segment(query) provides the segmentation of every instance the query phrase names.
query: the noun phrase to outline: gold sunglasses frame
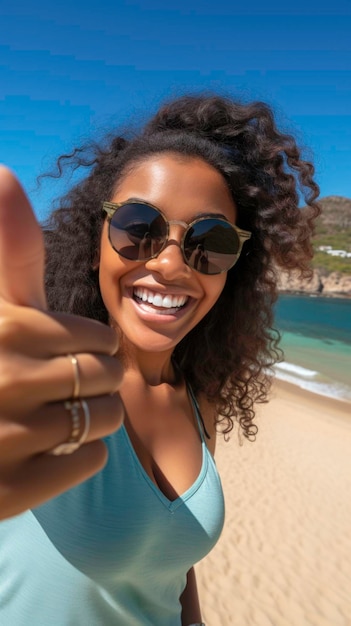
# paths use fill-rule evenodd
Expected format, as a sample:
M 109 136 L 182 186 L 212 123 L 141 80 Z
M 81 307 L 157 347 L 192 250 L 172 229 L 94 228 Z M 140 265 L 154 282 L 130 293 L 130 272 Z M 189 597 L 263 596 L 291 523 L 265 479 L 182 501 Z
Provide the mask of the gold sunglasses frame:
M 112 219 L 117 210 L 126 205 L 131 204 L 136 204 L 145 205 L 157 211 L 163 218 L 167 226 L 167 236 L 164 243 L 158 252 L 144 259 L 129 259 L 119 252 L 113 245 L 110 235 L 110 227 L 108 232 L 109 240 L 113 249 L 122 257 L 135 262 L 146 262 L 158 256 L 164 249 L 167 244 L 169 236 L 169 226 L 173 224 L 182 226 L 185 230 L 181 240 L 180 246 L 184 260 L 189 267 L 206 275 L 217 275 L 226 272 L 234 266 L 238 260 L 242 251 L 243 246 L 246 241 L 251 238 L 252 232 L 240 229 L 221 216 L 217 218 L 214 214 L 205 215 L 198 218 L 189 223 L 178 220 L 169 220 L 160 209 L 151 203 L 132 198 L 125 201 L 118 203 L 108 201 L 104 201 L 102 206 L 103 210 L 107 215 L 109 226 Z M 202 272 L 189 264 L 185 254 L 184 242 L 188 231 L 193 225 L 205 220 L 216 219 L 225 222 L 235 231 L 239 238 L 239 249 L 235 260 L 231 266 L 219 272 L 213 273 L 208 273 Z

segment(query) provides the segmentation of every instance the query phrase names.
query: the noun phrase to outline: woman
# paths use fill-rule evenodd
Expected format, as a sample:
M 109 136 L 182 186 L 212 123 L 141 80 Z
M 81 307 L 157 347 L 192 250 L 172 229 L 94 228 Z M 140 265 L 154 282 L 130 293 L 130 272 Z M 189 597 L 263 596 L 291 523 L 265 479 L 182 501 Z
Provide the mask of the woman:
M 88 175 L 65 196 L 45 227 L 47 313 L 44 292 L 42 234 L 16 181 L 6 169 L 2 174 L 1 319 L 1 506 L 3 521 L 0 525 L 0 622 L 21 626 L 30 618 L 36 624 L 188 626 L 202 622 L 193 564 L 205 556 L 218 539 L 223 525 L 223 496 L 213 456 L 217 431 L 228 434 L 236 421 L 244 437 L 255 439 L 254 404 L 267 400 L 270 366 L 279 358 L 278 333 L 272 330 L 277 268 L 298 269 L 307 276 L 312 252 L 310 240 L 318 210 L 312 164 L 303 161 L 293 138 L 278 131 L 271 110 L 263 103 L 242 104 L 215 96 L 185 96 L 163 106 L 135 139 L 112 138 L 107 146 L 95 147 L 92 156 L 76 149 L 72 164 L 89 166 Z M 300 211 L 297 204 L 302 193 L 309 208 Z

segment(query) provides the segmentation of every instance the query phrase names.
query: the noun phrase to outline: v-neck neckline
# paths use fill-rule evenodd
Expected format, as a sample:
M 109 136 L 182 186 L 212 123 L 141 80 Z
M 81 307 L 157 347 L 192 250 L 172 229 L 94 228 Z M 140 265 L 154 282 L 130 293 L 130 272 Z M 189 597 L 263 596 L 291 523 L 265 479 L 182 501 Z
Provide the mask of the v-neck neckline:
M 158 498 L 169 511 L 173 512 L 193 495 L 201 485 L 206 474 L 207 468 L 207 457 L 205 449 L 206 445 L 203 439 L 201 439 L 202 453 L 202 461 L 200 470 L 198 476 L 189 488 L 187 489 L 175 499 L 171 500 L 167 497 L 156 483 L 150 477 L 143 466 L 135 450 L 124 423 L 121 428 L 133 458 L 139 470 L 146 482 Z

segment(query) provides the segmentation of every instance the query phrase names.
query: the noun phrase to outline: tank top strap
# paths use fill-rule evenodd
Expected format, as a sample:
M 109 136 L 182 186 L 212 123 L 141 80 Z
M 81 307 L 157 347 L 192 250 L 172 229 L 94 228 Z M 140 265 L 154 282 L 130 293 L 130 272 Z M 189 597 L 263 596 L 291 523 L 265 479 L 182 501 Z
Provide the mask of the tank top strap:
M 202 442 L 206 443 L 204 438 L 210 439 L 210 436 L 207 431 L 205 425 L 200 409 L 198 402 L 190 384 L 186 380 L 186 385 L 190 399 L 192 403 L 196 417 Z
M 200 408 L 194 392 L 189 382 L 185 378 L 182 372 L 180 367 L 175 359 L 172 359 L 172 362 L 175 369 L 185 382 L 189 397 L 195 412 L 197 422 L 200 434 L 201 440 L 203 442 L 206 444 L 205 437 L 210 440 L 211 438 L 206 429 L 205 424 L 203 418 L 201 414 Z

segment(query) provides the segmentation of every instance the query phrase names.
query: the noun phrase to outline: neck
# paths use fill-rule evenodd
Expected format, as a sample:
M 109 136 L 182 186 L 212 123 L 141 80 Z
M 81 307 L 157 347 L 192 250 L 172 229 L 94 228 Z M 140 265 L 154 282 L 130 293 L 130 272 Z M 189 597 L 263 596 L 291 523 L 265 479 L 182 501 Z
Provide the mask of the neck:
M 120 349 L 120 355 L 124 364 L 125 372 L 130 376 L 139 376 L 148 386 L 157 386 L 165 383 L 173 385 L 179 382 L 179 374 L 172 362 L 172 350 L 165 352 L 156 353 L 146 352 L 140 350 L 134 346 L 132 346 L 122 339 Z

